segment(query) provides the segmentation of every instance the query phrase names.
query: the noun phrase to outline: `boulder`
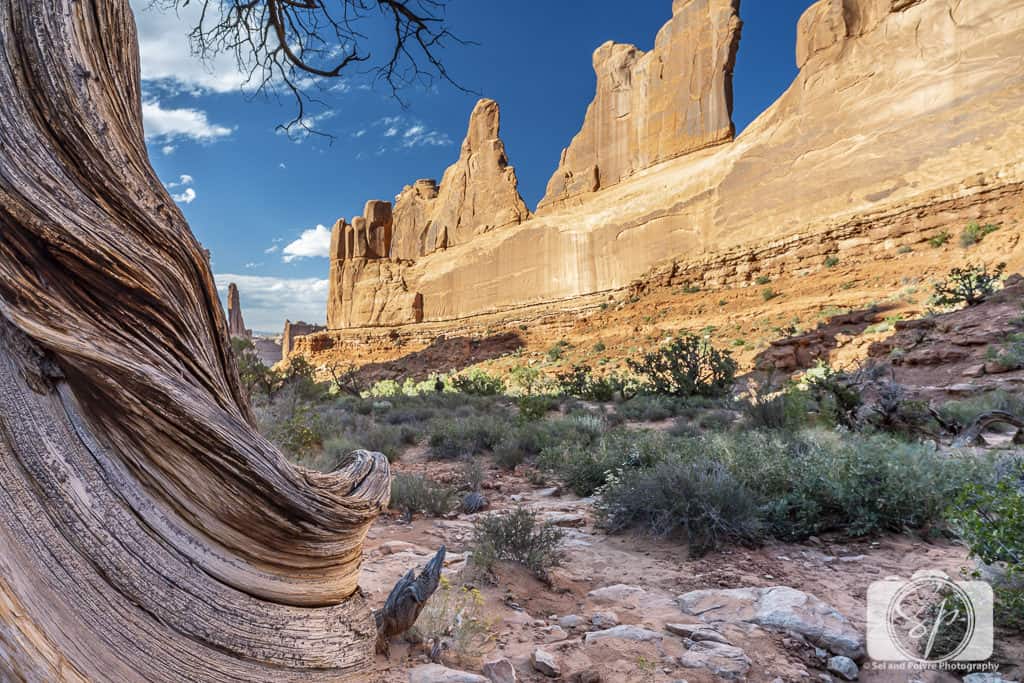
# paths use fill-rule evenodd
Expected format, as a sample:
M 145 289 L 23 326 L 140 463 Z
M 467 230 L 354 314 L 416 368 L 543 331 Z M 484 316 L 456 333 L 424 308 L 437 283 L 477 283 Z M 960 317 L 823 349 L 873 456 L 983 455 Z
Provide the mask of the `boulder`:
M 727 679 L 743 678 L 752 664 L 743 649 L 726 644 L 710 641 L 694 643 L 692 647 L 680 657 L 679 662 L 683 667 L 705 669 L 717 676 Z
M 585 643 L 589 644 L 606 639 L 618 639 L 642 642 L 651 641 L 659 641 L 663 639 L 662 634 L 655 631 L 649 630 L 638 626 L 628 625 L 620 625 L 598 631 L 588 632 L 585 637 Z
M 426 664 L 414 668 L 409 671 L 408 683 L 489 683 L 489 679 L 479 675 L 463 671 L 448 668 L 438 664 Z
M 713 589 L 693 591 L 679 596 L 678 603 L 684 613 L 697 617 L 706 622 L 745 622 L 781 631 L 795 632 L 835 654 L 846 656 L 856 660 L 864 657 L 864 637 L 845 617 L 832 607 L 810 594 L 785 586 L 766 588 Z
M 837 655 L 828 659 L 827 663 L 827 667 L 829 671 L 836 674 L 847 681 L 855 681 L 859 676 L 859 668 L 855 662 L 850 658 L 845 656 Z
M 535 670 L 544 675 L 552 678 L 560 676 L 561 670 L 556 658 L 550 653 L 542 649 L 537 648 L 531 655 L 531 664 Z
M 596 627 L 600 629 L 605 629 L 619 625 L 619 620 L 617 614 L 611 611 L 595 612 L 591 618 L 591 623 Z
M 500 659 L 484 663 L 482 670 L 483 675 L 492 683 L 516 683 L 517 679 L 514 667 L 506 657 Z

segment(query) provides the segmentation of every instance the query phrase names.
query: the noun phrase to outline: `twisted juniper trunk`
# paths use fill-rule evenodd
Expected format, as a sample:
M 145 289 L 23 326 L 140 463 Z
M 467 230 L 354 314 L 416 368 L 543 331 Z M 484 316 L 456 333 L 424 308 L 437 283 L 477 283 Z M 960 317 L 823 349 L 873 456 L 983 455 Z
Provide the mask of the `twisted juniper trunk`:
M 149 164 L 142 131 L 138 50 L 129 0 L 1 0 L 0 5 L 0 679 L 149 681 L 338 680 L 365 670 L 376 636 L 373 618 L 356 588 L 364 533 L 389 496 L 389 472 L 383 456 L 360 452 L 336 473 L 325 475 L 295 468 L 258 433 L 239 386 L 222 313 L 206 257 Z

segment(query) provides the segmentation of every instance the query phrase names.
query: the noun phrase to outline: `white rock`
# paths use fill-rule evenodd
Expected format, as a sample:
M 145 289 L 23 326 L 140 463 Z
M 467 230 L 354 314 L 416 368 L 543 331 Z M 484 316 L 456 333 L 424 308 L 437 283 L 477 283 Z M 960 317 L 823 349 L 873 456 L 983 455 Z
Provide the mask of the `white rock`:
M 564 629 L 571 630 L 580 626 L 583 622 L 582 618 L 577 615 L 567 615 L 560 618 L 558 624 Z
M 448 668 L 438 664 L 426 664 L 414 668 L 409 671 L 409 683 L 489 683 L 488 679 L 480 675 Z
M 678 603 L 684 613 L 699 617 L 706 622 L 746 622 L 778 630 L 798 633 L 836 654 L 858 659 L 864 656 L 864 637 L 842 614 L 814 596 L 786 586 L 766 588 L 715 589 L 694 591 L 679 596 Z
M 839 655 L 831 657 L 826 664 L 829 671 L 838 675 L 848 681 L 855 681 L 859 676 L 859 669 L 856 663 L 848 657 Z
M 508 659 L 503 658 L 493 661 L 484 663 L 482 671 L 485 677 L 492 683 L 516 683 L 517 679 L 514 667 Z
M 600 629 L 606 629 L 620 624 L 619 619 L 616 613 L 611 611 L 595 612 L 591 618 L 591 623 L 596 627 Z
M 663 636 L 660 633 L 636 626 L 628 625 L 620 625 L 608 629 L 587 633 L 585 637 L 585 643 L 591 643 L 606 639 L 612 638 L 635 641 L 649 641 L 662 640 Z
M 554 656 L 550 653 L 538 648 L 534 650 L 531 656 L 531 663 L 534 669 L 543 675 L 554 678 L 560 676 L 560 668 Z
M 640 587 L 622 584 L 613 585 L 593 590 L 588 593 L 588 597 L 597 602 L 613 603 L 635 601 L 644 595 L 646 591 Z
M 742 649 L 730 645 L 710 641 L 696 643 L 680 657 L 679 663 L 684 667 L 706 669 L 717 676 L 728 679 L 743 678 L 751 666 L 751 662 Z

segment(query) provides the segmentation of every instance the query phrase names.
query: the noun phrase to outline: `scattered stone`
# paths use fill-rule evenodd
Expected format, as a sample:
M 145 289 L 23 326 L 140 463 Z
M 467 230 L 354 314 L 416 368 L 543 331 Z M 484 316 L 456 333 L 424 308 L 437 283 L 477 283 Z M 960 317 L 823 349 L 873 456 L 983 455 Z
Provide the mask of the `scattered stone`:
M 561 641 L 566 639 L 568 636 L 565 630 L 560 625 L 554 625 L 543 628 L 544 638 L 545 642 L 550 643 Z
M 571 630 L 579 627 L 583 623 L 583 619 L 577 615 L 567 615 L 560 618 L 558 624 L 564 629 Z
M 414 668 L 409 671 L 409 683 L 490 683 L 488 679 L 480 675 L 448 668 L 438 664 L 426 664 Z
M 673 623 L 665 625 L 665 629 L 671 633 L 697 642 L 706 641 L 716 642 L 724 644 L 731 644 L 721 633 L 714 629 L 702 624 L 676 624 Z
M 644 595 L 646 591 L 640 587 L 623 584 L 617 584 L 593 590 L 588 593 L 588 597 L 597 602 L 614 603 L 626 603 L 630 602 L 634 603 L 640 597 Z
M 602 678 L 600 672 L 594 669 L 587 669 L 582 671 L 576 672 L 570 675 L 568 679 L 569 683 L 602 683 Z
M 610 638 L 644 642 L 664 639 L 660 633 L 636 626 L 628 625 L 620 625 L 614 627 L 598 631 L 587 633 L 585 637 L 585 643 L 590 643 Z
M 693 591 L 680 596 L 677 601 L 684 613 L 699 617 L 706 622 L 746 622 L 778 630 L 798 633 L 836 654 L 858 659 L 864 656 L 864 637 L 841 613 L 814 596 L 785 585 L 767 588 L 712 589 Z
M 828 670 L 838 675 L 848 681 L 855 681 L 859 676 L 859 669 L 856 663 L 848 657 L 844 656 L 833 656 L 828 660 L 827 665 Z
M 585 525 L 586 521 L 585 517 L 581 514 L 571 513 L 555 513 L 544 518 L 545 522 L 562 527 L 581 527 Z
M 609 611 L 605 611 L 603 612 L 598 612 L 592 615 L 591 622 L 594 626 L 600 629 L 606 629 L 620 624 L 617 613 Z
M 687 668 L 698 668 L 705 669 L 718 676 L 728 679 L 734 679 L 744 677 L 751 665 L 751 661 L 742 649 L 730 645 L 710 641 L 706 642 L 697 642 L 686 652 L 680 657 L 679 664 Z
M 502 658 L 494 661 L 484 663 L 482 671 L 485 677 L 492 683 L 516 683 L 517 679 L 514 668 L 510 661 L 506 658 Z
M 534 650 L 531 656 L 531 664 L 535 670 L 544 675 L 550 677 L 557 677 L 562 673 L 554 655 L 538 648 Z

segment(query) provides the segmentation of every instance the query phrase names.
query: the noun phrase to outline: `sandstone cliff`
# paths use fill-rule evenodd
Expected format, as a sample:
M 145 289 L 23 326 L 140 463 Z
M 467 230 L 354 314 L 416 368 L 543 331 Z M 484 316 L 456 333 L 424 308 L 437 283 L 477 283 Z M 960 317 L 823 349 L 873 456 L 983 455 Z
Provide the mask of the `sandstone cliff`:
M 229 333 L 231 337 L 247 338 L 251 337 L 251 330 L 246 329 L 241 309 L 239 292 L 235 283 L 229 283 L 227 304 Z
M 281 347 L 281 360 L 287 360 L 292 351 L 294 350 L 296 342 L 300 337 L 316 333 L 324 330 L 325 327 L 300 321 L 293 323 L 289 320 L 286 320 L 282 336 Z
M 739 0 L 674 0 L 672 19 L 658 32 L 654 49 L 646 53 L 631 45 L 608 42 L 599 47 L 592 57 L 597 79 L 597 94 L 587 111 L 582 129 L 564 152 L 538 208 L 542 210 L 612 185 L 653 164 L 732 139 L 734 131 L 732 120 L 732 73 L 740 38 Z
M 634 174 L 589 194 L 574 194 L 571 201 L 547 202 L 541 214 L 517 226 L 476 236 L 473 240 L 416 259 L 351 273 L 352 315 L 331 328 L 450 320 L 531 305 L 551 304 L 598 292 L 623 289 L 656 266 L 674 258 L 704 286 L 746 286 L 755 280 L 763 264 L 757 254 L 772 253 L 772 267 L 795 272 L 823 253 L 871 253 L 880 257 L 901 245 L 980 216 L 999 224 L 1007 220 L 999 208 L 1024 198 L 1024 0 L 820 0 L 799 21 L 796 58 L 801 70 L 790 88 L 734 141 L 727 142 L 727 125 L 690 129 L 695 135 L 678 134 L 677 146 L 634 143 L 648 155 L 618 167 Z M 663 30 L 653 54 L 685 50 L 670 40 L 716 45 L 723 49 L 693 58 L 695 83 L 707 83 L 722 75 L 721 105 L 707 110 L 727 113 L 728 71 L 722 40 L 735 39 L 732 3 L 676 2 L 672 28 L 682 14 L 703 8 L 685 29 Z M 600 93 L 589 117 L 597 126 Z M 630 87 L 628 101 L 644 89 Z
M 439 188 L 434 180 L 418 180 L 415 185 L 406 187 L 396 199 L 394 214 L 395 241 L 390 255 L 396 258 L 416 258 L 447 247 L 466 243 L 476 235 L 511 225 L 517 225 L 528 218 L 530 214 L 518 191 L 518 182 L 514 169 L 509 163 L 504 144 L 500 138 L 500 112 L 497 102 L 482 98 L 474 107 L 458 161 L 446 170 Z

